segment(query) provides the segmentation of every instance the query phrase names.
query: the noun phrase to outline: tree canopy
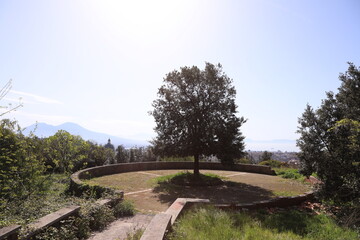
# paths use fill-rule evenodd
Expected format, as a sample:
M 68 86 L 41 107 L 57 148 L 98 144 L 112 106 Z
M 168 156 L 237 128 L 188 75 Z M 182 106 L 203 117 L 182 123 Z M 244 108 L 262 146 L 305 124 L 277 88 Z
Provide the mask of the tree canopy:
M 235 158 L 243 156 L 244 144 L 244 138 L 239 128 L 247 121 L 242 117 L 236 117 L 237 109 L 235 102 L 236 91 L 232 84 L 232 80 L 224 73 L 220 64 L 216 65 L 210 63 L 206 63 L 205 70 L 200 70 L 197 66 L 189 67 L 182 67 L 179 71 L 175 70 L 167 74 L 164 80 L 164 84 L 159 88 L 158 97 L 152 104 L 154 109 L 151 113 L 155 120 L 156 124 L 155 130 L 158 136 L 153 140 L 155 153 L 164 156 L 194 156 L 194 173 L 199 174 L 199 157 L 202 155 L 215 155 L 225 163 L 230 163 Z
M 308 104 L 305 111 L 299 121 L 298 133 L 301 135 L 297 142 L 301 150 L 299 155 L 302 165 L 302 172 L 307 175 L 316 172 L 319 177 L 324 183 L 321 190 L 322 196 L 342 200 L 360 199 L 360 121 L 360 69 L 350 62 L 348 69 L 345 74 L 340 74 L 341 85 L 338 89 L 338 93 L 326 92 L 327 98 L 323 100 L 321 106 L 315 110 Z

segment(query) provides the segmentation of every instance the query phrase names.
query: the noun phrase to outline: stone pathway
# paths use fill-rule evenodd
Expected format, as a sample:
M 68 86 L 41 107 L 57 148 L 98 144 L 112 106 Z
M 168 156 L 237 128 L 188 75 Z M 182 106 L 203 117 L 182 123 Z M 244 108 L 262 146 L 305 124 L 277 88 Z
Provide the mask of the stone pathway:
M 115 221 L 110 224 L 106 229 L 101 232 L 96 232 L 92 234 L 90 238 L 87 239 L 89 240 L 121 240 L 126 239 L 127 235 L 128 234 L 134 232 L 138 229 L 145 229 L 146 227 L 150 222 L 154 215 L 148 214 L 143 214 L 139 213 L 131 217 L 122 218 Z

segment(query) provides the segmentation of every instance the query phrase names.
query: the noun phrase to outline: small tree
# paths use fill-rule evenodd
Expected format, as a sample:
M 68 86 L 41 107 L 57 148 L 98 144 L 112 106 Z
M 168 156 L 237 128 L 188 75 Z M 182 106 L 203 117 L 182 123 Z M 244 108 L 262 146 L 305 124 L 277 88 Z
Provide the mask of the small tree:
M 116 150 L 116 153 L 115 158 L 118 164 L 119 163 L 125 163 L 127 159 L 127 155 L 126 150 L 124 147 L 125 146 L 119 145 Z
M 72 173 L 77 162 L 85 162 L 89 149 L 89 144 L 85 141 L 79 136 L 75 136 L 63 130 L 59 130 L 56 134 L 46 139 L 46 151 L 47 163 L 54 171 L 64 173 Z M 77 168 L 82 168 L 81 166 Z
M 349 68 L 345 74 L 340 74 L 341 85 L 337 94 L 331 92 L 327 92 L 327 97 L 318 109 L 314 110 L 311 106 L 307 105 L 305 111 L 299 121 L 298 133 L 301 135 L 297 142 L 297 144 L 301 150 L 299 155 L 302 166 L 301 169 L 302 173 L 309 175 L 315 171 L 324 184 L 320 190 L 324 197 L 339 200 L 351 200 L 360 198 L 360 136 L 360 68 L 356 68 L 352 63 L 349 63 Z
M 87 143 L 90 145 L 88 154 L 87 159 L 88 157 L 87 161 L 92 165 L 88 167 L 95 166 L 103 166 L 107 159 L 106 150 L 106 148 L 105 147 L 97 144 L 91 143 Z
M 271 160 L 273 154 L 271 152 L 265 151 L 264 151 L 261 156 L 260 159 L 260 161 L 266 161 Z
M 155 130 L 158 136 L 153 140 L 154 149 L 155 153 L 164 156 L 176 156 L 183 157 L 191 155 L 194 156 L 194 174 L 199 175 L 199 159 L 201 155 L 215 155 L 222 160 L 223 163 L 232 163 L 234 158 L 238 158 L 243 155 L 244 145 L 244 138 L 239 129 L 246 120 L 242 117 L 237 117 L 235 99 L 236 91 L 232 84 L 232 80 L 223 72 L 221 64 L 215 65 L 206 62 L 205 69 L 201 71 L 198 67 L 182 67 L 179 72 L 176 70 L 167 74 L 164 80 L 164 85 L 161 86 L 158 92 L 158 98 L 153 103 L 154 110 L 151 113 L 155 120 L 156 124 Z

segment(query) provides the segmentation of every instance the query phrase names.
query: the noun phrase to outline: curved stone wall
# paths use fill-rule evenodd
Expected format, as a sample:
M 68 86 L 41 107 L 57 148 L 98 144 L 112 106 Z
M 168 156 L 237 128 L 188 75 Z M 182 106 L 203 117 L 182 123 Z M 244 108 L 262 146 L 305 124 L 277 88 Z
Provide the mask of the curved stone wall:
M 108 165 L 95 167 L 81 170 L 71 175 L 71 183 L 70 190 L 77 194 L 81 194 L 81 192 L 85 191 L 91 188 L 91 190 L 97 192 L 100 196 L 102 192 L 114 192 L 114 190 L 102 187 L 96 186 L 89 186 L 82 181 L 82 179 L 86 179 L 108 175 L 120 173 L 130 172 L 137 171 L 158 170 L 177 169 L 193 169 L 194 163 L 192 162 L 141 162 L 139 163 L 128 163 Z M 272 175 L 276 175 L 274 171 L 270 167 L 266 166 L 245 164 L 236 164 L 228 166 L 224 165 L 220 163 L 206 162 L 200 162 L 200 169 L 219 170 L 239 171 Z

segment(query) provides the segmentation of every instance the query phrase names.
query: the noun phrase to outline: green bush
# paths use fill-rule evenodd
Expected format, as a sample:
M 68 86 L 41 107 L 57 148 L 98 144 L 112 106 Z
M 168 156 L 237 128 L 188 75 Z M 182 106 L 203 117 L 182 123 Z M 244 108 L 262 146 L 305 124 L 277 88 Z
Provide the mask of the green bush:
M 160 161 L 167 162 L 192 162 L 194 161 L 194 157 L 193 156 L 189 156 L 187 157 L 164 157 L 160 159 Z
M 90 207 L 84 209 L 83 213 L 83 217 L 89 219 L 89 225 L 91 230 L 95 230 L 96 231 L 104 229 L 109 223 L 115 220 L 112 210 L 108 207 L 104 205 L 95 204 L 91 204 Z
M 300 174 L 298 169 L 288 168 L 274 168 L 275 171 L 277 175 L 283 177 L 281 178 L 292 179 L 297 180 L 304 181 L 305 177 L 304 175 Z
M 125 200 L 120 202 L 113 207 L 114 216 L 117 218 L 125 216 L 131 216 L 135 214 L 135 209 L 132 203 L 128 201 Z
M 175 174 L 157 177 L 155 180 L 158 184 L 173 184 L 183 186 L 210 186 L 222 184 L 223 182 L 221 177 L 215 174 L 205 173 L 207 174 L 199 174 L 199 176 L 197 176 L 192 173 L 187 171 L 183 171 Z
M 263 161 L 259 163 L 259 165 L 263 165 L 268 166 L 275 168 L 278 168 L 284 165 L 284 163 L 280 161 L 276 160 L 265 160 L 267 161 Z

